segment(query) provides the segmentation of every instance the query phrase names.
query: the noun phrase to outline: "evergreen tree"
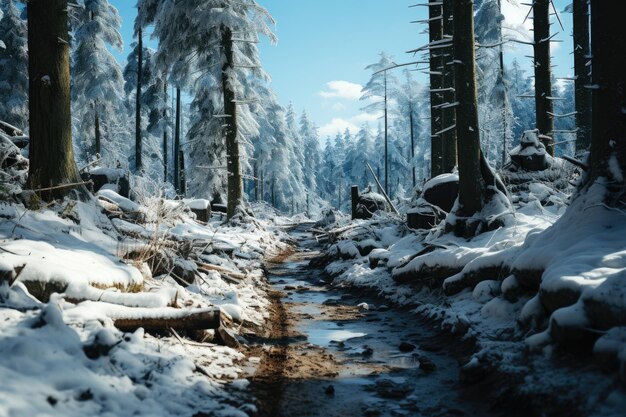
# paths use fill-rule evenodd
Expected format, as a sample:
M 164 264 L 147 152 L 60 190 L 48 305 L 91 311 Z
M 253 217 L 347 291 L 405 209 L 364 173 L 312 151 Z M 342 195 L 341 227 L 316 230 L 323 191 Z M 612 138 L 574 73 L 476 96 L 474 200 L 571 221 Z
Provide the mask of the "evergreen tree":
M 317 129 L 314 124 L 309 121 L 307 114 L 304 111 L 300 119 L 300 136 L 302 139 L 304 147 L 304 183 L 306 188 L 310 193 L 315 194 L 317 193 L 317 179 L 320 162 L 319 139 Z
M 118 11 L 106 0 L 84 0 L 84 6 L 78 10 L 76 17 L 77 25 L 75 29 L 72 74 L 73 87 L 72 91 L 73 119 L 76 123 L 76 141 L 84 159 L 96 154 L 106 154 L 102 148 L 106 148 L 113 162 L 125 154 L 118 151 L 112 142 L 103 147 L 102 138 L 106 136 L 110 140 L 114 139 L 110 127 L 119 116 L 123 87 L 122 69 L 107 48 L 111 47 L 121 50 L 123 41 L 119 32 L 121 21 Z
M 363 87 L 361 100 L 369 100 L 373 99 L 378 100 L 362 109 L 369 112 L 374 111 L 383 111 L 383 115 L 385 127 L 384 134 L 384 152 L 383 157 L 384 177 L 385 179 L 383 184 L 388 194 L 389 176 L 389 147 L 388 128 L 389 92 L 395 90 L 398 82 L 395 76 L 387 71 L 382 71 L 394 65 L 392 57 L 388 56 L 385 52 L 381 52 L 379 62 L 366 66 L 365 70 L 371 70 L 373 74 L 367 84 Z
M 143 24 L 154 23 L 153 35 L 159 39 L 159 48 L 156 55 L 158 67 L 170 74 L 170 82 L 178 87 L 193 84 L 194 100 L 193 108 L 202 112 L 196 112 L 187 139 L 192 145 L 192 172 L 197 173 L 192 182 L 197 193 L 223 196 L 227 187 L 229 218 L 233 215 L 242 198 L 242 170 L 249 169 L 248 154 L 251 148 L 250 139 L 257 134 L 258 125 L 248 105 L 257 98 L 253 86 L 256 81 L 265 81 L 267 77 L 261 68 L 257 48 L 258 34 L 265 35 L 274 40 L 269 24 L 272 20 L 268 12 L 252 0 L 237 1 L 231 0 L 205 0 L 194 2 L 176 2 L 161 0 L 140 0 L 139 5 L 143 13 Z M 203 178 L 198 179 L 199 165 L 208 165 L 208 169 L 203 171 Z M 227 166 L 226 172 L 219 167 Z
M 328 201 L 332 201 L 335 195 L 336 187 L 333 177 L 333 172 L 335 172 L 335 158 L 333 141 L 329 135 L 326 139 L 322 154 L 322 166 L 318 178 L 318 185 L 321 197 Z
M 347 157 L 350 161 L 349 167 L 350 165 L 349 177 L 351 181 L 351 185 L 357 185 L 362 190 L 366 188 L 371 182 L 371 175 L 366 165 L 372 161 L 374 150 L 374 140 L 369 127 L 366 123 L 360 129 L 357 135 L 356 144 L 348 155 Z
M 28 57 L 27 34 L 27 23 L 24 17 L 24 13 L 20 12 L 17 0 L 6 0 L 0 7 L 0 16 L 4 10 L 4 16 L 0 18 L 0 38 L 5 46 L 0 48 L 0 98 L 0 119 L 22 130 L 28 130 Z

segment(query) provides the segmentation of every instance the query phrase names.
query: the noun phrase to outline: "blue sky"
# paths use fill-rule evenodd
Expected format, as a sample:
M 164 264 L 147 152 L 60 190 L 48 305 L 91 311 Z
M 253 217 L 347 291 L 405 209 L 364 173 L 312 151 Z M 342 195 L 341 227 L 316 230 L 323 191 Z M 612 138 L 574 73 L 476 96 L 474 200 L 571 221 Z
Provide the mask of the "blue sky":
M 320 128 L 321 136 L 331 135 L 346 128 L 357 129 L 364 121 L 375 125 L 377 116 L 359 111 L 364 104 L 358 100 L 360 86 L 367 82 L 370 74 L 364 70 L 365 66 L 376 61 L 381 50 L 393 55 L 396 62 L 408 62 L 412 57 L 405 52 L 427 43 L 426 34 L 420 34 L 425 26 L 409 22 L 426 18 L 427 11 L 425 7 L 408 8 L 417 0 L 259 0 L 260 4 L 268 9 L 277 22 L 275 32 L 279 40 L 275 46 L 264 40 L 260 46 L 261 58 L 267 72 L 271 75 L 273 87 L 281 103 L 285 105 L 292 101 L 298 113 L 305 109 L 311 118 Z M 561 14 L 565 28 L 563 32 L 555 22 L 552 29 L 561 32 L 556 38 L 564 41 L 560 44 L 552 44 L 556 76 L 572 75 L 571 38 L 571 14 Z M 134 0 L 109 0 L 120 10 L 123 20 L 122 32 L 126 49 L 117 59 L 125 60 L 132 37 L 132 27 L 136 12 Z M 521 30 L 521 36 L 531 36 L 529 20 L 522 26 L 528 7 L 517 4 L 516 0 L 502 0 L 507 25 Z M 523 56 L 532 54 L 532 47 L 523 45 L 507 48 L 507 62 L 516 57 L 530 69 L 530 60 Z M 571 0 L 555 0 L 557 10 L 561 11 Z

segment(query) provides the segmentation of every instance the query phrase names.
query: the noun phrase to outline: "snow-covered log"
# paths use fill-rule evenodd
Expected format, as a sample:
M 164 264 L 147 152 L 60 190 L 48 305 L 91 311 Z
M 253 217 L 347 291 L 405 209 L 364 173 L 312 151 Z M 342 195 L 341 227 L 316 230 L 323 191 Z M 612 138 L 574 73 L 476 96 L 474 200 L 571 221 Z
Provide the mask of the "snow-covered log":
M 143 313 L 132 316 L 115 318 L 113 320 L 115 327 L 123 331 L 133 331 L 139 328 L 142 328 L 148 331 L 163 331 L 171 328 L 180 331 L 187 331 L 213 329 L 217 329 L 220 325 L 220 319 L 221 315 L 218 307 L 213 309 L 188 310 L 166 309 L 154 309 L 154 311 L 143 311 Z

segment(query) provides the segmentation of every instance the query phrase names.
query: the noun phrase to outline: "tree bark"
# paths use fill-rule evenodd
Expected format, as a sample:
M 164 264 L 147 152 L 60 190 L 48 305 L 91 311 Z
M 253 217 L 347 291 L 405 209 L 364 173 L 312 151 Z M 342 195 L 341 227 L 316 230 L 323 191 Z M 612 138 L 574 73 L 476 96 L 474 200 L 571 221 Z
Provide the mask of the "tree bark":
M 63 184 L 79 182 L 78 170 L 74 158 L 71 128 L 69 46 L 67 0 L 32 0 L 27 3 L 28 22 L 29 74 L 30 148 L 29 155 L 30 161 L 28 182 L 31 189 L 47 188 Z M 40 193 L 45 202 L 57 198 L 62 198 L 75 188 L 65 187 Z M 79 192 L 84 192 L 84 188 L 80 187 Z
M 137 79 L 136 99 L 135 128 L 135 159 L 136 163 L 135 166 L 136 172 L 140 172 L 142 168 L 142 145 L 141 122 L 142 93 L 143 59 L 143 48 L 142 29 L 140 26 L 137 33 L 138 39 L 138 56 Z
M 180 193 L 181 197 L 185 197 L 186 196 L 187 186 L 186 178 L 185 163 L 184 153 L 182 149 L 179 151 L 180 171 Z
M 164 175 L 164 182 L 167 182 L 168 174 L 168 147 L 167 128 L 167 124 L 165 123 L 167 119 L 167 112 L 165 108 L 163 111 L 163 121 L 164 125 L 163 132 L 163 153 Z M 168 83 L 164 82 L 164 98 L 163 102 L 167 104 L 167 84 Z
M 576 141 L 576 152 L 580 153 L 588 149 L 591 143 L 592 126 L 591 121 L 592 116 L 591 105 L 592 95 L 590 90 L 585 87 L 589 85 L 590 78 L 589 76 L 591 68 L 586 65 L 590 61 L 589 52 L 590 39 L 589 34 L 589 0 L 573 0 L 573 43 L 575 81 L 575 95 L 576 117 L 577 134 Z
M 385 192 L 389 194 L 389 173 L 388 160 L 389 162 L 388 153 L 388 106 L 387 101 L 388 97 L 387 90 L 387 73 L 388 72 L 384 71 L 384 143 L 384 157 L 385 179 Z
M 222 85 L 224 100 L 224 106 L 225 114 L 228 115 L 225 131 L 227 158 L 228 185 L 227 188 L 227 219 L 232 218 L 241 202 L 243 196 L 241 168 L 240 163 L 240 153 L 238 140 L 237 106 L 235 93 L 231 82 L 230 77 L 234 76 L 234 58 L 232 32 L 230 28 L 222 26 L 222 46 L 225 56 L 225 61 L 222 70 Z
M 410 116 L 409 114 L 410 124 L 410 131 L 411 147 L 410 154 L 412 170 L 412 185 L 414 189 L 416 186 L 416 178 L 415 155 L 415 140 L 414 123 L 413 104 L 411 101 L 409 104 L 409 108 Z
M 442 69 L 442 59 L 440 50 L 432 47 L 429 52 L 430 56 L 430 87 L 431 91 L 430 96 L 431 118 L 431 177 L 437 176 L 443 173 L 442 157 L 443 150 L 441 136 L 435 133 L 442 131 L 442 118 L 440 106 L 443 102 L 442 94 L 432 90 L 440 90 L 443 84 Z M 443 37 L 442 10 L 442 5 L 434 1 L 429 7 L 429 43 L 441 41 Z
M 501 93 L 502 95 L 502 121 L 503 131 L 502 144 L 501 167 L 504 167 L 507 159 L 508 149 L 507 150 L 508 122 L 508 87 L 505 78 L 504 53 L 504 48 L 502 32 L 502 23 L 500 23 L 499 34 L 499 38 L 502 43 L 499 48 L 499 63 L 500 71 L 499 76 L 502 89 Z M 501 0 L 498 0 L 498 5 L 500 13 L 502 13 L 502 7 Z
M 459 103 L 456 114 L 457 121 L 459 186 L 459 215 L 467 217 L 472 216 L 482 209 L 483 183 L 480 167 L 480 142 L 479 131 L 475 63 L 473 0 L 456 0 L 454 4 L 454 42 L 456 94 L 456 99 Z
M 96 103 L 94 103 L 95 123 L 95 151 L 96 155 L 100 155 L 101 153 L 101 138 L 100 125 L 99 116 Z
M 623 16 L 616 12 L 614 3 L 603 1 L 591 1 L 591 32 L 593 63 L 593 80 L 594 88 L 592 92 L 593 116 L 592 122 L 593 126 L 588 184 L 600 177 L 607 178 L 610 190 L 624 203 L 626 164 L 626 55 L 623 50 L 626 43 L 626 32 L 624 28 Z
M 550 0 L 534 0 L 533 5 L 534 60 L 535 88 L 536 125 L 541 135 L 552 136 L 554 128 L 553 116 L 549 115 L 553 112 L 551 76 L 550 35 L 550 23 L 549 16 Z M 554 146 L 547 144 L 546 148 L 551 155 L 554 155 Z
M 174 186 L 177 194 L 181 194 L 180 169 L 180 137 L 181 115 L 181 95 L 180 88 L 176 87 L 176 116 L 175 121 L 174 142 L 173 157 L 174 155 L 173 168 L 174 171 L 173 176 Z
M 445 48 L 442 58 L 443 88 L 443 103 L 453 103 L 455 100 L 455 86 L 453 58 L 454 54 L 453 47 Z M 441 134 L 442 152 L 442 169 L 444 173 L 451 173 L 457 165 L 457 140 L 456 129 L 452 128 Z M 443 39 L 453 38 L 454 32 L 453 12 L 454 0 L 443 0 L 443 6 L 442 10 L 443 18 Z M 441 110 L 442 120 L 442 129 L 448 129 L 456 124 L 456 107 L 449 107 Z

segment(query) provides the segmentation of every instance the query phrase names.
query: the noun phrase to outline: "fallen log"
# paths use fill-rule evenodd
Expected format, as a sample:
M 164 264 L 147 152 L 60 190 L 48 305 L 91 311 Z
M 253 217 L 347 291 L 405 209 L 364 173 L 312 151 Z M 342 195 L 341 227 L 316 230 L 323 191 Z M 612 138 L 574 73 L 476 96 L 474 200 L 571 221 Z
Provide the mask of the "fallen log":
M 219 308 L 213 309 L 191 310 L 181 310 L 173 311 L 169 308 L 166 314 L 159 314 L 159 309 L 152 314 L 143 317 L 121 318 L 113 318 L 114 326 L 120 330 L 129 332 L 134 331 L 139 328 L 143 328 L 147 331 L 165 331 L 171 329 L 175 329 L 178 331 L 188 331 L 212 329 L 216 329 L 220 327 L 221 321 L 221 316 Z

